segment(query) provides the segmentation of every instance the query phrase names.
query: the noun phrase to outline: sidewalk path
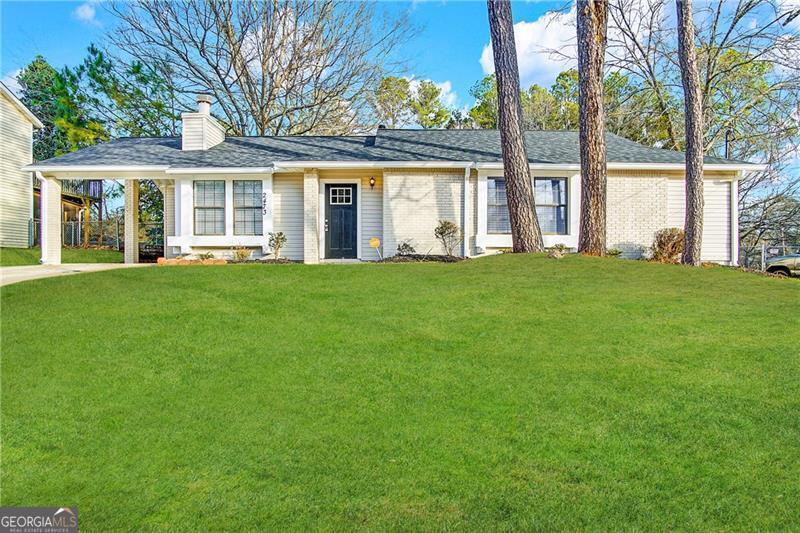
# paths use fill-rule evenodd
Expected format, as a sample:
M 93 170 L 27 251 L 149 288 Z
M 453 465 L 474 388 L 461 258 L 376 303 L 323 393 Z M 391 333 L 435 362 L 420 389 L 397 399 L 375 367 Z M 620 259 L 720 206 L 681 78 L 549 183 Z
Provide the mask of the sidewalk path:
M 123 268 L 129 268 L 155 266 L 154 264 L 134 264 L 112 263 L 96 263 L 92 264 L 72 264 L 50 265 L 33 265 L 6 267 L 0 267 L 0 286 L 31 280 L 58 276 L 100 271 Z

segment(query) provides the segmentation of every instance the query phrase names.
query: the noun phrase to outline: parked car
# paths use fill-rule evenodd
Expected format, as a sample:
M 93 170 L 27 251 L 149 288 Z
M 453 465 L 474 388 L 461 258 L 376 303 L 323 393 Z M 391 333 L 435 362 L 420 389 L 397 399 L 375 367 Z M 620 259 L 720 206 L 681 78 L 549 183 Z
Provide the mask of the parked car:
M 800 254 L 792 254 L 788 255 L 777 256 L 767 259 L 766 264 L 767 266 L 766 271 L 773 274 L 784 276 L 795 276 L 800 277 Z

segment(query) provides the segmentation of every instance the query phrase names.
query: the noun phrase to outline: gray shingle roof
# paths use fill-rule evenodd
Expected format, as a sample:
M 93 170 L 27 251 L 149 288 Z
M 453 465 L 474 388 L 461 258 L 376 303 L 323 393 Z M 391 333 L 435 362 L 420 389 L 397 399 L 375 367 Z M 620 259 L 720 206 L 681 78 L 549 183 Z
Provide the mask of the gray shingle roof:
M 398 130 L 380 129 L 375 136 L 349 136 L 227 137 L 224 142 L 206 151 L 182 151 L 180 137 L 152 138 L 122 138 L 37 163 L 40 167 L 112 165 L 152 165 L 178 167 L 269 167 L 276 161 L 421 161 L 502 162 L 500 136 L 498 130 Z M 528 131 L 525 136 L 530 163 L 579 165 L 578 131 Z M 684 153 L 648 147 L 609 133 L 606 137 L 608 163 L 684 163 Z M 706 164 L 741 164 L 742 162 L 706 156 Z

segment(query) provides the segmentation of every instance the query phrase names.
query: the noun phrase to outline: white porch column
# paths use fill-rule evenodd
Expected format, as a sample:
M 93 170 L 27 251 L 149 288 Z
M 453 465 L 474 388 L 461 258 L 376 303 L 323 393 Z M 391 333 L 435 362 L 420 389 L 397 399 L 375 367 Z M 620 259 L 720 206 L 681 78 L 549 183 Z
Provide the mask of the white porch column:
M 176 190 L 175 194 L 176 210 L 176 225 L 177 223 L 176 234 L 182 236 L 182 243 L 180 249 L 180 254 L 188 254 L 192 252 L 192 248 L 188 241 L 190 240 L 193 234 L 193 179 L 185 178 L 187 179 L 176 180 Z
M 61 220 L 62 216 L 61 203 L 61 184 L 59 180 L 50 178 L 42 178 L 40 191 L 41 207 L 40 220 L 41 264 L 61 264 L 62 230 Z
M 488 191 L 487 174 L 483 171 L 478 171 L 477 182 L 477 218 L 476 225 L 477 229 L 476 240 L 476 254 L 480 255 L 486 253 L 486 238 L 488 231 L 487 215 L 488 195 Z
M 311 264 L 315 264 L 319 262 L 319 236 L 318 232 L 319 224 L 319 183 L 318 174 L 315 169 L 306 169 L 304 175 L 304 263 Z
M 139 245 L 138 232 L 139 210 L 139 181 L 134 179 L 125 180 L 124 197 L 124 263 L 138 263 L 139 259 Z
M 267 254 L 272 252 L 268 245 L 269 233 L 273 232 L 273 175 L 269 173 L 262 181 L 262 233 L 264 236 L 262 248 L 262 253 Z

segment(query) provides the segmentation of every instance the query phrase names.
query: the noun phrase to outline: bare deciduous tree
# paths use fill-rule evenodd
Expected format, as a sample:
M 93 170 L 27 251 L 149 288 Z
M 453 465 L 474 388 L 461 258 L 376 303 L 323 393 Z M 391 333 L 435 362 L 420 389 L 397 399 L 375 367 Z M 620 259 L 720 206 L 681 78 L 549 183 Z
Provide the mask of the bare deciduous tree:
M 692 7 L 692 0 L 677 0 L 678 55 L 680 62 L 684 95 L 685 139 L 685 220 L 684 224 L 685 242 L 681 260 L 683 264 L 697 266 L 701 264 L 701 253 L 704 203 L 703 194 L 703 131 L 702 96 L 694 40 L 695 36 Z
M 579 78 L 579 122 L 581 177 L 581 204 L 579 242 L 578 251 L 590 255 L 604 256 L 606 248 L 606 158 L 603 71 L 607 25 L 607 4 L 605 0 L 579 0 L 577 4 L 577 23 Z
M 498 125 L 500 131 L 508 207 L 513 246 L 513 251 L 517 253 L 539 252 L 543 250 L 541 231 L 535 211 L 530 170 L 522 126 L 522 116 L 520 100 L 519 78 L 512 19 L 510 0 L 487 0 L 488 14 L 497 84 L 498 102 Z
M 167 0 L 139 0 L 109 4 L 109 8 L 119 21 L 108 34 L 109 40 L 131 60 L 157 67 L 174 83 L 178 92 L 186 96 L 188 108 L 193 94 L 209 92 L 215 96 L 220 117 L 234 135 L 265 135 L 319 133 L 344 134 L 360 130 L 368 105 L 367 98 L 375 89 L 390 62 L 390 53 L 400 41 L 408 36 L 409 25 L 406 16 L 391 18 L 381 16 L 375 4 L 334 0 L 241 0 L 188 0 L 180 3 Z

